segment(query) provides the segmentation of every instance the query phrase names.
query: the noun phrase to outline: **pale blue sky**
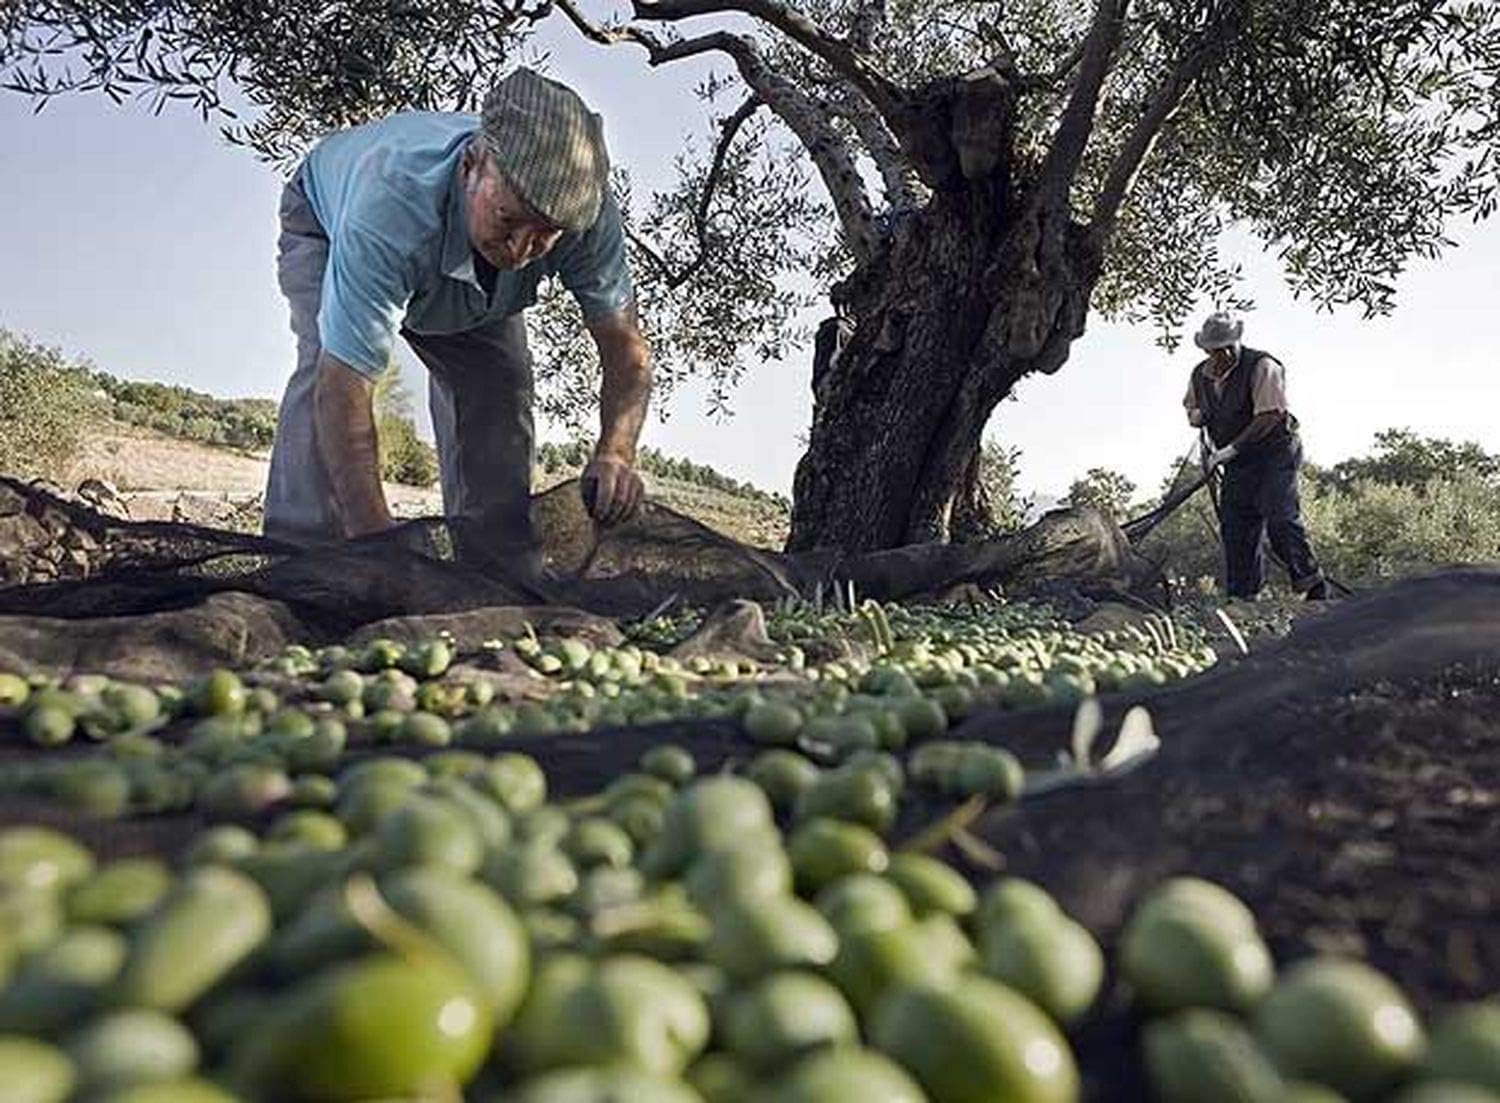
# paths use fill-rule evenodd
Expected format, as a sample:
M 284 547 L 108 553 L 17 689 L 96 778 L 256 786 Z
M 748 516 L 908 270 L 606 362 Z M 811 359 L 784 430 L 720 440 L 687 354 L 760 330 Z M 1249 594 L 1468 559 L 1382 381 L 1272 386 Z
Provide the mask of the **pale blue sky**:
M 165 380 L 224 395 L 278 396 L 293 363 L 293 346 L 274 276 L 278 176 L 184 109 L 154 117 L 138 104 L 118 108 L 99 96 L 55 100 L 38 116 L 20 96 L 0 94 L 0 148 L 7 150 L 0 194 L 0 326 L 23 332 L 125 377 Z M 1258 308 L 1249 321 L 1246 341 L 1278 353 L 1288 365 L 1289 392 L 1311 459 L 1327 463 L 1367 449 L 1375 431 L 1392 425 L 1477 441 L 1500 452 L 1494 350 L 1500 347 L 1500 312 L 1494 306 L 1500 270 L 1500 223 L 1454 227 L 1460 246 L 1437 265 L 1417 264 L 1400 285 L 1399 308 L 1394 317 L 1366 322 L 1357 311 L 1321 315 L 1286 294 L 1274 262 L 1248 242 L 1237 243 Z M 1148 329 L 1110 326 L 1095 320 L 1059 375 L 1023 382 L 1017 402 L 1001 404 L 990 435 L 1022 450 L 1022 487 L 1053 495 L 1091 466 L 1112 466 L 1151 490 L 1192 440 L 1179 403 L 1194 358 L 1189 348 L 1165 355 Z M 706 418 L 701 390 L 685 389 L 671 402 L 669 421 L 649 423 L 644 442 L 771 488 L 788 491 L 810 410 L 808 356 L 751 367 L 727 423 Z M 634 49 L 603 50 L 567 38 L 559 25 L 550 67 L 604 114 L 613 157 L 630 168 L 641 189 L 664 180 L 685 131 L 703 129 L 702 109 L 690 90 L 708 66 L 692 63 L 650 72 Z

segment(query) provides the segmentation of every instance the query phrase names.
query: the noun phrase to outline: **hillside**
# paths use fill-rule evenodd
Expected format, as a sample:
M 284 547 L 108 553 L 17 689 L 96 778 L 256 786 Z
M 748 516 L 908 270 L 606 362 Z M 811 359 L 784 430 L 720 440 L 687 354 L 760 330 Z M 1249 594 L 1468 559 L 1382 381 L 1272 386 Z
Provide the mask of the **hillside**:
M 258 529 L 260 504 L 277 417 L 276 402 L 262 398 L 223 398 L 177 385 L 123 379 L 0 326 L 0 472 L 24 478 L 45 478 L 68 490 L 91 478 L 113 485 L 137 519 L 180 520 L 241 529 Z M 790 508 L 787 500 L 698 463 L 642 447 L 639 461 L 651 496 L 743 542 L 779 548 L 786 536 Z M 432 515 L 441 511 L 434 448 L 418 438 L 411 414 L 413 400 L 396 375 L 388 372 L 375 391 L 387 498 L 398 518 Z M 539 490 L 578 474 L 588 457 L 588 443 L 541 443 L 531 483 Z
M 56 482 L 68 488 L 94 477 L 115 486 L 135 519 L 158 520 L 184 519 L 209 524 L 248 528 L 258 524 L 259 497 L 265 485 L 268 452 L 239 450 L 193 440 L 105 417 L 82 440 L 74 459 L 57 474 Z M 764 547 L 779 547 L 786 537 L 787 511 L 768 495 L 720 489 L 646 471 L 649 493 L 657 500 L 739 540 Z M 386 494 L 397 516 L 412 517 L 441 512 L 441 497 L 436 487 L 426 488 L 386 482 Z M 574 465 L 535 469 L 532 483 L 538 491 L 578 474 Z

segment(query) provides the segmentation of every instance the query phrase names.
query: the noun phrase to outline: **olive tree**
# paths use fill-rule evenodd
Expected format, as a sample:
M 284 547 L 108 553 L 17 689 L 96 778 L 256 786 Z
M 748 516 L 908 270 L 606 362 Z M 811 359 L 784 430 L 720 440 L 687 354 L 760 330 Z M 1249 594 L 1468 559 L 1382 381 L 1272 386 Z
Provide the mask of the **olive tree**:
M 75 88 L 185 100 L 211 115 L 234 86 L 257 113 L 228 132 L 271 158 L 291 157 L 318 131 L 400 107 L 467 106 L 542 19 L 562 19 L 601 48 L 637 51 L 648 69 L 706 56 L 724 61 L 702 90 L 721 118 L 679 161 L 681 185 L 634 206 L 630 222 L 645 314 L 666 382 L 688 371 L 707 371 L 724 397 L 748 359 L 786 353 L 808 280 L 834 314 L 815 344 L 813 425 L 796 475 L 790 547 L 874 548 L 947 537 L 978 487 L 982 433 L 992 411 L 1026 375 L 1059 371 L 1091 314 L 1154 322 L 1170 336 L 1200 299 L 1236 305 L 1239 275 L 1219 252 L 1226 229 L 1245 227 L 1277 253 L 1295 290 L 1320 305 L 1390 311 L 1395 281 L 1410 259 L 1437 255 L 1454 215 L 1488 216 L 1495 204 L 1500 11 L 1484 0 L 713 0 L 632 0 L 622 7 L 585 0 L 257 0 L 227 5 L 195 0 L 21 0 L 0 18 L 0 80 L 39 99 Z

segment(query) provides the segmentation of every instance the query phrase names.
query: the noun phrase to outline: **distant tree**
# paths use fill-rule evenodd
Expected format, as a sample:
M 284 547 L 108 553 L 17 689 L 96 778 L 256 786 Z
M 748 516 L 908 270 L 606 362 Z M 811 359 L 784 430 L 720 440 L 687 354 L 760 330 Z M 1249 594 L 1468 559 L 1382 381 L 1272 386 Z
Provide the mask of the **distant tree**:
M 1092 468 L 1083 476 L 1072 482 L 1067 497 L 1070 505 L 1077 507 L 1089 507 L 1094 508 L 1117 520 L 1124 519 L 1136 494 L 1136 486 L 1129 478 L 1116 471 L 1103 468 Z
M 1462 564 L 1493 564 L 1500 560 L 1500 494 L 1494 481 L 1462 469 L 1453 474 L 1430 477 L 1419 485 L 1411 482 L 1383 482 L 1365 478 L 1343 489 L 1311 487 L 1305 497 L 1304 512 L 1315 548 L 1326 570 L 1349 585 L 1381 584 L 1399 577 Z
M 1331 468 L 1315 472 L 1319 485 L 1345 492 L 1361 480 L 1421 490 L 1434 482 L 1472 476 L 1482 481 L 1494 481 L 1500 474 L 1500 457 L 1487 453 L 1476 441 L 1455 442 L 1446 438 L 1423 437 L 1406 428 L 1392 428 L 1376 433 L 1373 454 L 1342 461 Z
M 393 357 L 387 368 L 376 380 L 375 391 L 376 422 L 383 478 L 393 482 L 422 487 L 430 487 L 437 481 L 439 472 L 435 449 L 418 435 L 412 414 L 412 396 Z
M 1019 530 L 1024 524 L 1032 502 L 1019 494 L 1017 483 L 1021 453 L 1019 449 L 1005 447 L 994 441 L 987 441 L 976 459 L 976 469 L 971 475 L 975 483 L 973 490 L 956 501 L 951 527 L 956 542 L 971 542 L 990 539 Z

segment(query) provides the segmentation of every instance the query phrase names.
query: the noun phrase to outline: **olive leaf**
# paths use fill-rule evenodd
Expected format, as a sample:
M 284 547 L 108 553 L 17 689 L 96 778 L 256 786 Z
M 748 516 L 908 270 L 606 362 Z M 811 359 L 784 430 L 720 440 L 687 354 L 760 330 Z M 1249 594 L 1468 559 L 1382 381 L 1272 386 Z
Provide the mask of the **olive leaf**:
M 1245 638 L 1238 627 L 1230 617 L 1226 610 L 1222 609 L 1215 610 L 1217 617 L 1223 624 L 1240 650 L 1242 655 L 1249 655 L 1249 648 Z
M 1072 762 L 1082 769 L 1088 769 L 1091 765 L 1091 754 L 1094 743 L 1103 726 L 1103 716 L 1102 709 L 1096 697 L 1089 696 L 1082 701 L 1075 712 L 1070 741 Z
M 1161 739 L 1156 735 L 1149 712 L 1143 706 L 1134 706 L 1126 713 L 1118 736 L 1114 744 L 1099 763 L 1098 773 L 1118 776 L 1143 764 L 1157 753 L 1161 745 Z

